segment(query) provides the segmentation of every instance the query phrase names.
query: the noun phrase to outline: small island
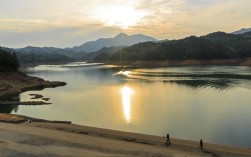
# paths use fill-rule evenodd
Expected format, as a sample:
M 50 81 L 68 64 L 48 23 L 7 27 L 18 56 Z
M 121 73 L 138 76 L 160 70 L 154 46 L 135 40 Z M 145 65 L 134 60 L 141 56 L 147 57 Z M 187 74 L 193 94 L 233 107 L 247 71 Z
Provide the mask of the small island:
M 0 105 L 23 105 L 32 105 L 49 104 L 42 101 L 23 102 L 15 101 L 8 101 L 8 99 L 15 95 L 19 94 L 22 92 L 33 90 L 41 90 L 45 88 L 52 88 L 61 86 L 65 86 L 66 84 L 65 82 L 55 81 L 47 81 L 40 78 L 34 77 L 29 76 L 19 71 L 20 64 L 14 51 L 10 49 L 2 47 L 0 47 Z

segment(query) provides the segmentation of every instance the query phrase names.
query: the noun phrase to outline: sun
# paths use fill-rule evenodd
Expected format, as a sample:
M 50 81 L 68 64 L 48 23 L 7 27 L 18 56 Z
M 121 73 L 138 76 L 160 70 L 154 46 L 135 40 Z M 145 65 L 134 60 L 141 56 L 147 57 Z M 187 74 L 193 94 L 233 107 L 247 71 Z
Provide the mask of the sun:
M 100 18 L 102 22 L 109 26 L 115 26 L 120 27 L 125 29 L 138 24 L 143 17 L 145 16 L 145 12 L 140 10 L 136 10 L 132 7 L 128 6 L 111 6 L 109 7 L 105 7 L 100 10 Z

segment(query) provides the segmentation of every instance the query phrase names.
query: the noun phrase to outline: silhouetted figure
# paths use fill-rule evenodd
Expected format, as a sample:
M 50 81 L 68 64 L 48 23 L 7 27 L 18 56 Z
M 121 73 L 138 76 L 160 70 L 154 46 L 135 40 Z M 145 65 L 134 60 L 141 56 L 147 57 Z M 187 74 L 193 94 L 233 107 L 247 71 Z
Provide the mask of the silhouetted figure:
M 28 119 L 27 123 L 28 122 L 29 125 L 32 121 L 33 120 Z
M 166 144 L 166 145 L 170 145 L 171 144 L 169 134 L 167 134 L 166 139 L 167 137 Z
M 200 148 L 203 149 L 203 142 L 201 138 L 200 143 Z

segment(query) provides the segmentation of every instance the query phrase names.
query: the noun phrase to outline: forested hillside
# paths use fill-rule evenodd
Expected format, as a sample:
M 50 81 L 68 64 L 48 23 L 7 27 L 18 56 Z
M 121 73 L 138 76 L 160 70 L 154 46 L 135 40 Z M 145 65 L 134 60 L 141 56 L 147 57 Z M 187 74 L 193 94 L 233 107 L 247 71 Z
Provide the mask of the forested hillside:
M 0 72 L 6 72 L 13 71 L 17 71 L 20 65 L 16 55 L 15 51 L 12 50 L 4 47 L 0 47 Z
M 251 32 L 249 32 L 242 34 L 234 35 L 236 34 L 228 34 L 224 32 L 214 32 L 216 33 L 212 33 L 202 37 L 209 40 L 211 40 L 210 41 L 221 45 L 225 47 L 229 48 L 234 51 L 238 54 L 238 57 L 242 58 L 247 57 L 251 57 L 251 35 L 250 37 Z
M 43 52 L 45 53 L 30 53 L 32 54 L 17 53 L 17 56 L 20 62 L 20 64 L 34 64 L 32 65 L 41 64 L 46 64 L 61 63 L 65 63 L 74 61 L 75 60 L 67 56 L 61 54 L 53 53 L 49 53 Z
M 108 60 L 128 60 L 132 61 L 141 60 L 183 60 L 198 59 L 202 60 L 215 59 L 243 58 L 247 57 L 251 57 L 251 40 L 250 33 L 240 34 L 242 35 L 229 34 L 222 32 L 217 32 L 206 35 L 199 37 L 193 36 L 178 40 L 174 40 L 162 42 L 150 42 L 140 43 L 127 48 L 123 49 L 123 51 L 119 51 L 112 55 Z

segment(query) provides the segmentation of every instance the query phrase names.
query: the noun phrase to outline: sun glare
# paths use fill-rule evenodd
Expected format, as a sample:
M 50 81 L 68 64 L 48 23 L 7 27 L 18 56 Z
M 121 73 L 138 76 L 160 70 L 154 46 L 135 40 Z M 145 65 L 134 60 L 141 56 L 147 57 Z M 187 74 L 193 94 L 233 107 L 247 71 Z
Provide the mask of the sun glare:
M 128 71 L 120 71 L 116 74 L 121 75 L 130 76 L 128 75 L 132 72 Z
M 130 123 L 131 115 L 131 97 L 133 93 L 132 89 L 128 87 L 126 85 L 122 87 L 121 92 L 122 98 L 123 110 L 125 119 L 127 123 Z
M 112 6 L 114 7 L 109 7 L 103 8 L 100 12 L 100 17 L 103 22 L 107 25 L 112 26 L 117 26 L 125 29 L 131 26 L 133 26 L 139 23 L 141 19 L 145 16 L 145 13 L 143 11 L 135 10 L 134 8 L 127 6 Z

